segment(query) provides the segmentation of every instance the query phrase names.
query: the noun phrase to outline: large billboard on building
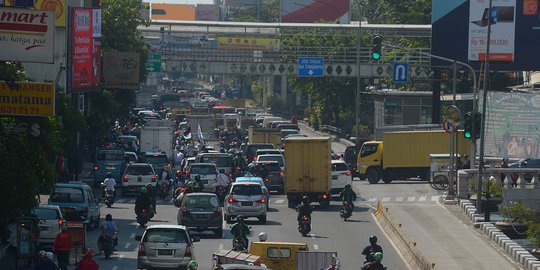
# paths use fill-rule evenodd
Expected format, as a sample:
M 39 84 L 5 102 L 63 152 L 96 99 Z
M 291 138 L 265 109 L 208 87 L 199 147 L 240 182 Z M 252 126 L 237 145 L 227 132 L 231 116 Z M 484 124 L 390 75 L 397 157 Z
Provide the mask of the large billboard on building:
M 490 70 L 508 71 L 538 70 L 540 66 L 540 49 L 540 33 L 539 0 L 521 0 L 517 1 L 501 0 L 492 0 L 491 16 L 488 11 L 488 5 L 490 1 L 482 0 L 432 0 L 432 54 L 463 62 L 468 62 L 478 70 L 486 57 L 488 17 L 492 18 L 491 23 L 490 50 L 489 57 L 491 61 Z M 439 64 L 436 60 L 435 65 Z
M 220 19 L 220 7 L 217 5 L 213 5 L 197 4 L 196 9 L 196 20 L 199 21 L 219 21 Z
M 540 95 L 536 94 L 500 92 L 488 92 L 485 143 L 485 155 L 494 157 L 525 158 L 531 158 L 536 159 L 540 158 Z
M 54 47 L 54 13 L 50 11 L 34 10 L 18 8 L 0 7 L 0 60 L 28 62 L 53 63 Z
M 71 87 L 75 89 L 93 87 L 93 46 L 92 13 L 93 13 L 92 9 L 75 8 L 71 10 L 73 13 L 71 17 L 72 21 L 71 48 L 72 49 L 71 62 L 72 71 L 71 75 Z
M 323 21 L 330 22 L 338 20 L 343 24 L 347 24 L 350 23 L 350 0 L 322 0 L 318 1 L 314 0 L 281 0 L 280 5 L 280 21 L 286 23 L 314 23 Z
M 195 5 L 179 4 L 158 4 L 152 3 L 150 6 L 150 17 L 152 21 L 161 20 L 194 21 L 196 16 L 196 9 Z
M 139 83 L 140 61 L 140 57 L 138 53 L 107 52 L 105 52 L 103 56 L 103 76 L 105 83 L 104 87 L 116 89 L 139 89 L 140 81 Z
M 55 26 L 62 27 L 66 27 L 66 20 L 67 16 L 66 15 L 67 9 L 66 0 L 34 0 L 34 6 L 33 6 L 35 10 L 41 10 L 54 11 Z M 15 0 L 6 0 L 5 5 L 8 6 L 14 6 Z
M 31 116 L 39 116 L 48 117 L 54 115 L 55 103 L 55 88 L 53 83 L 16 82 L 13 84 L 9 84 L 3 81 L 0 81 L 0 115 Z
M 246 37 L 235 36 L 237 37 L 217 37 L 217 48 L 224 50 L 241 50 L 262 51 L 279 50 L 280 44 L 280 39 L 270 38 Z

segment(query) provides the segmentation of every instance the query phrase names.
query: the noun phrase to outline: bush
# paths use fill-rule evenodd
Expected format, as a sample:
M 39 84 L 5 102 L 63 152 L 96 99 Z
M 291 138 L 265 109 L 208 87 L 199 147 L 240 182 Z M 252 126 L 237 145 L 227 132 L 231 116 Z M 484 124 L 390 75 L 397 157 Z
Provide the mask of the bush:
M 521 202 L 516 202 L 512 201 L 507 204 L 500 205 L 500 214 L 508 221 L 512 223 L 521 224 L 528 224 L 528 225 L 532 224 L 534 215 L 534 211 L 530 208 L 526 208 Z

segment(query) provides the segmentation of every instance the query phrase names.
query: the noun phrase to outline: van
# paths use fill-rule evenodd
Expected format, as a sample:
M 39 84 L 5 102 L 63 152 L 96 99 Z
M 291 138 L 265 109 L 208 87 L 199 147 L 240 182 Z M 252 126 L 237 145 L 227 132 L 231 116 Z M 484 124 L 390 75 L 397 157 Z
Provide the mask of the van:
M 233 159 L 231 155 L 224 153 L 201 153 L 197 155 L 195 162 L 198 163 L 212 163 L 216 165 L 218 170 L 218 171 L 222 169 L 223 169 L 225 174 L 230 177 L 232 177 L 233 166 Z
M 96 153 L 95 160 L 93 168 L 94 184 L 95 187 L 98 187 L 99 185 L 106 177 L 107 172 L 110 172 L 119 186 L 121 182 L 120 178 L 125 169 L 126 161 L 124 154 L 125 154 L 125 150 L 122 148 L 98 148 Z
M 252 242 L 249 248 L 249 253 L 255 255 L 260 256 L 260 262 L 266 265 L 269 269 L 291 270 L 295 270 L 297 261 L 296 262 L 297 253 L 300 251 L 308 251 L 308 246 L 304 243 L 273 242 Z
M 98 200 L 94 195 L 92 188 L 86 184 L 81 182 L 77 182 L 73 183 L 59 183 L 55 184 L 48 200 L 48 205 L 55 205 L 61 208 L 63 217 L 68 221 L 80 221 L 79 217 L 83 217 L 88 229 L 92 227 L 99 227 L 100 223 L 100 205 Z

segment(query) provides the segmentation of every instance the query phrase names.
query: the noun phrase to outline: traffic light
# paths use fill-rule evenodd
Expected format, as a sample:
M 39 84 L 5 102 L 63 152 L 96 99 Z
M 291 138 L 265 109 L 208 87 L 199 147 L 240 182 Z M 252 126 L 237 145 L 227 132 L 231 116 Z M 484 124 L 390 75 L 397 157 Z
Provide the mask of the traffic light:
M 473 127 L 472 129 L 473 119 L 473 113 L 472 111 L 466 113 L 464 119 L 464 137 L 467 139 L 472 139 Z
M 381 58 L 382 54 L 381 55 L 382 47 L 382 36 L 377 34 L 375 35 L 374 35 L 372 40 L 373 44 L 371 55 L 371 58 L 374 60 L 378 60 Z
M 474 117 L 474 133 L 473 131 L 474 138 L 475 140 L 480 139 L 481 131 L 482 117 L 482 113 L 479 112 L 475 112 Z

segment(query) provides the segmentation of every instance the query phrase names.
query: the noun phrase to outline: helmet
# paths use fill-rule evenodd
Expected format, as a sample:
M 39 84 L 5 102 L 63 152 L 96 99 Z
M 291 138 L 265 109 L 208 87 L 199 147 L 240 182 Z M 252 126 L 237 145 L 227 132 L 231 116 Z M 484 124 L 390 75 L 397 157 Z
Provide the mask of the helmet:
M 350 188 L 351 190 L 351 185 L 349 184 L 348 183 L 345 187 L 345 189 L 349 190 Z
M 51 252 L 46 252 L 46 255 L 47 259 L 51 260 L 52 262 L 54 259 L 54 254 Z
M 106 217 L 106 221 L 112 221 L 112 215 L 111 214 L 107 214 Z
M 508 157 L 504 157 L 503 160 L 503 162 L 508 163 L 509 162 L 509 158 Z
M 239 216 L 236 218 L 238 222 L 243 222 L 244 221 L 244 217 L 243 216 Z
M 196 270 L 198 267 L 198 263 L 194 260 L 192 260 L 188 263 L 187 268 L 189 270 Z
M 106 175 L 107 178 L 111 178 L 112 177 L 112 173 L 111 172 L 107 172 Z
M 383 253 L 379 252 L 375 252 L 372 256 L 372 259 L 373 257 L 374 261 L 379 262 L 381 262 L 383 258 Z
M 45 259 L 47 257 L 46 252 L 45 250 L 40 250 L 38 253 L 38 259 Z
M 141 193 L 144 194 L 148 192 L 147 188 L 145 187 L 141 187 L 140 190 Z
M 259 236 L 259 241 L 260 241 L 262 242 L 267 240 L 267 234 L 265 232 L 261 232 L 260 234 L 259 232 L 258 238 Z
M 373 235 L 372 234 L 369 238 L 369 242 L 372 244 L 378 243 L 377 242 L 377 237 Z
M 201 176 L 200 175 L 196 175 L 195 178 L 196 182 L 197 181 L 201 180 Z
M 219 172 L 221 173 L 225 173 L 225 170 L 224 169 L 220 169 Z
M 307 203 L 308 203 L 309 205 L 310 201 L 309 197 L 304 195 L 302 198 L 302 202 Z
M 86 252 L 86 255 L 92 257 L 94 254 L 94 250 L 92 248 L 88 248 Z

